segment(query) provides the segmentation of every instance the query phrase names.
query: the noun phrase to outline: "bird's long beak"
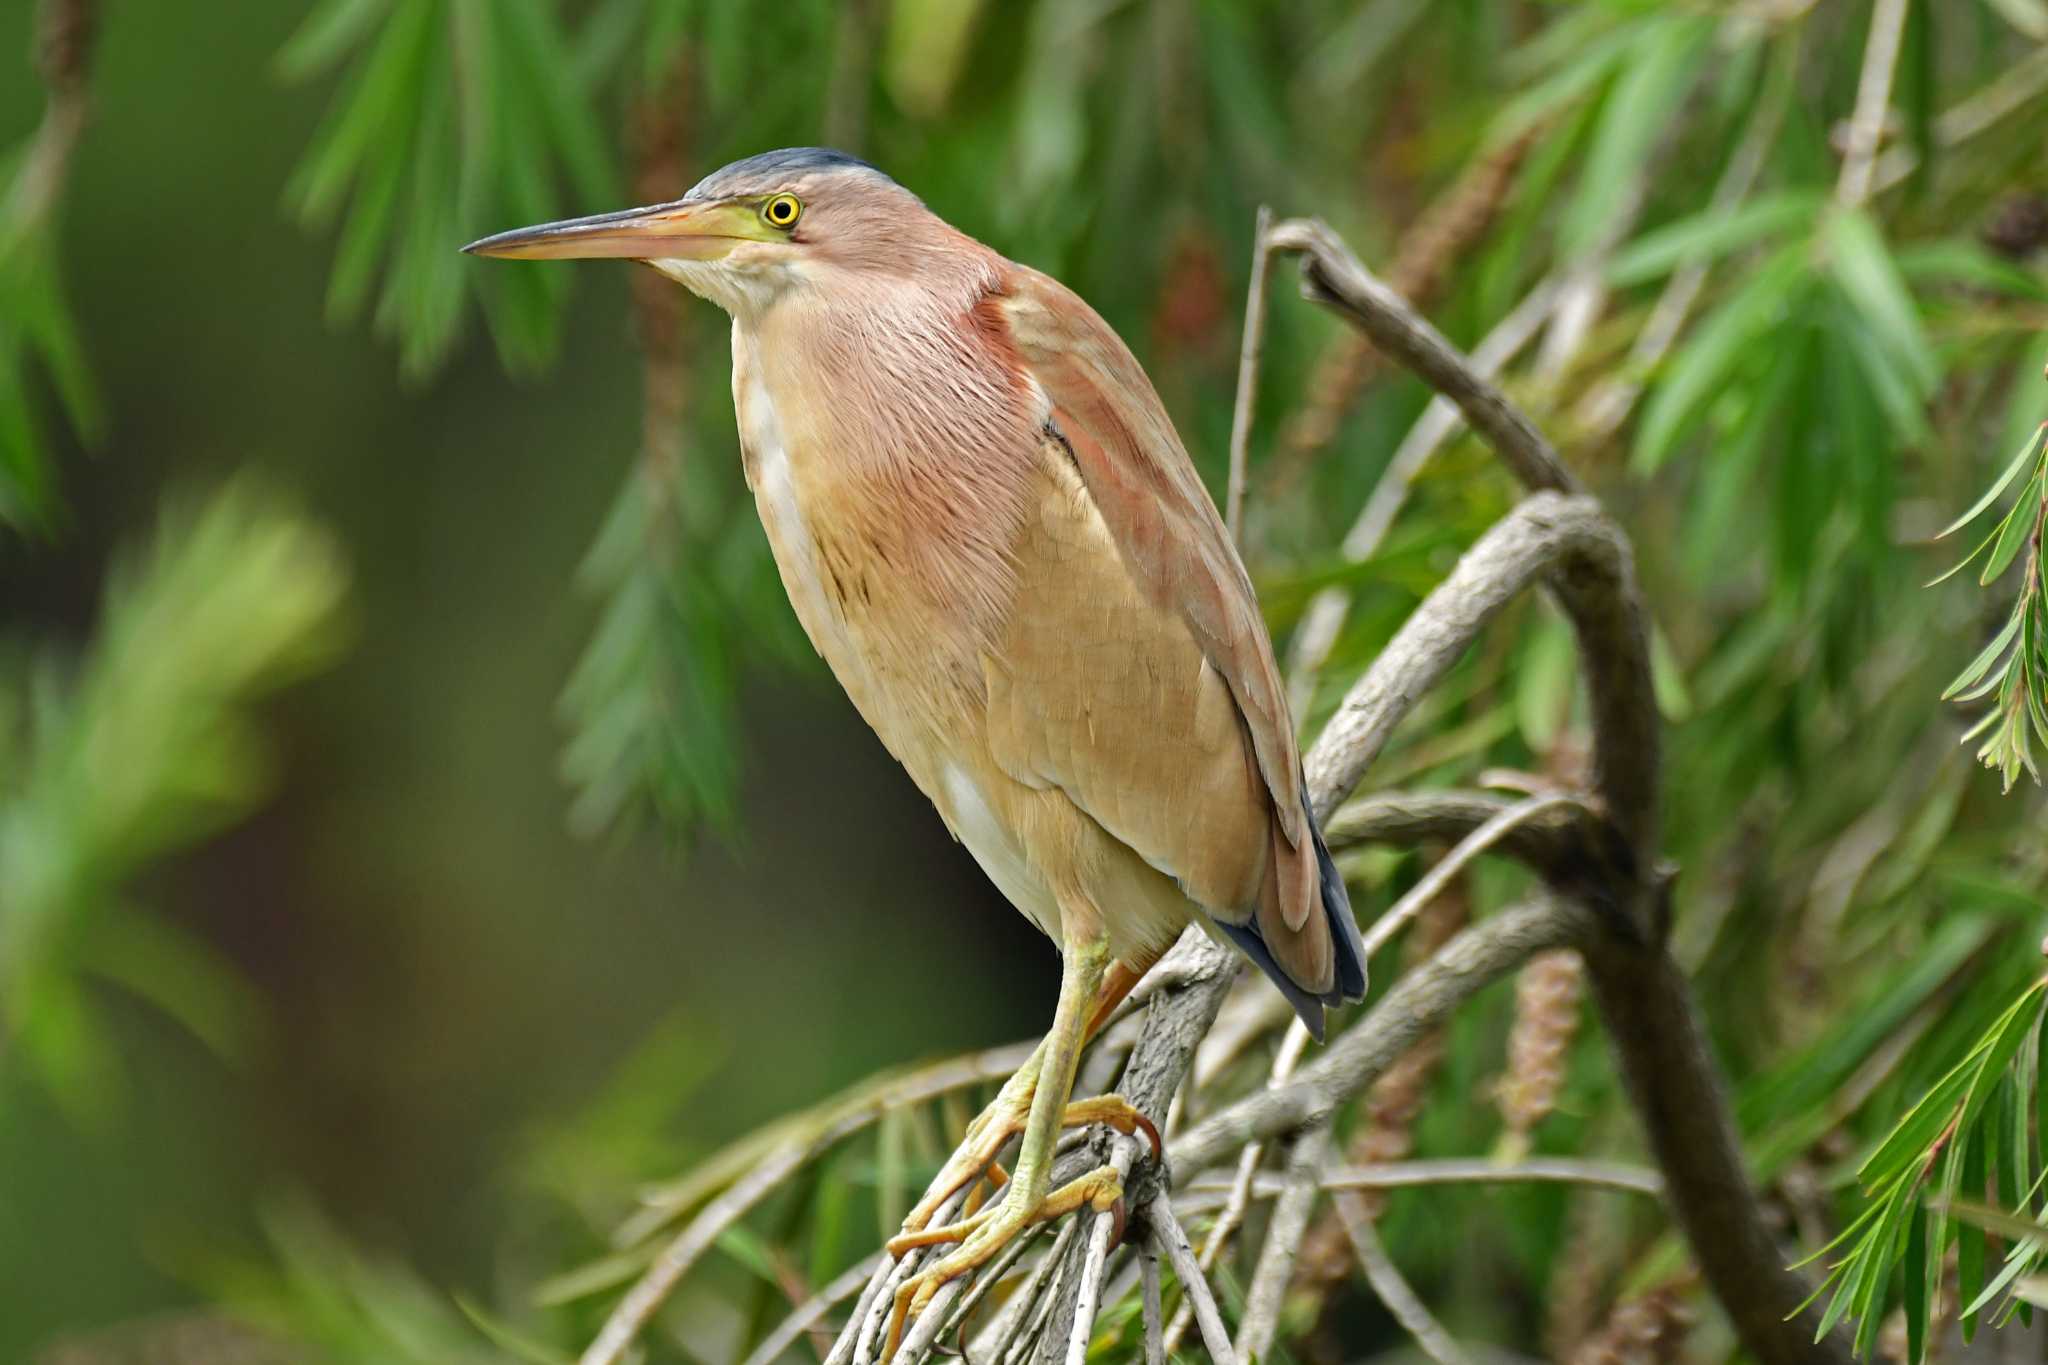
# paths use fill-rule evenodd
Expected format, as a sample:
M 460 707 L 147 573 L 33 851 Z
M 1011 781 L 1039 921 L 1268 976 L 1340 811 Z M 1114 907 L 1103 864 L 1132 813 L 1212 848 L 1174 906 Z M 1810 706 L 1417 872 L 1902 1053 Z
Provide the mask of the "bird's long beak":
M 593 258 L 714 260 L 724 256 L 741 240 L 768 240 L 770 236 L 751 205 L 727 201 L 678 201 L 511 230 L 478 240 L 462 248 L 465 253 L 513 259 L 589 259 Z

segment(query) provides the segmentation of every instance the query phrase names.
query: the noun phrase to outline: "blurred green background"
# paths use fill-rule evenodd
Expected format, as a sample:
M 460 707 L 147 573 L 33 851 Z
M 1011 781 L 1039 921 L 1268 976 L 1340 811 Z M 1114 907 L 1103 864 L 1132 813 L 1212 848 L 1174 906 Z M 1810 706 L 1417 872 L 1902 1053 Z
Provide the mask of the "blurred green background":
M 67 525 L 53 539 L 0 538 L 6 630 L 20 637 L 82 642 L 92 630 L 113 547 L 150 532 L 167 488 L 214 482 L 250 465 L 292 489 L 347 547 L 352 643 L 333 670 L 265 709 L 278 785 L 258 816 L 147 877 L 132 894 L 214 944 L 246 979 L 261 1023 L 246 1064 L 229 1070 L 164 1015 L 112 998 L 123 1094 L 105 1129 L 83 1134 L 19 1071 L 0 1078 L 0 1359 L 21 1360 L 53 1336 L 191 1298 L 173 1271 L 252 1240 L 249 1209 L 285 1182 L 301 1182 L 353 1232 L 405 1250 L 438 1282 L 477 1282 L 515 1194 L 500 1179 L 527 1126 L 574 1111 L 611 1065 L 665 1019 L 684 1029 L 704 1076 L 676 1121 L 678 1149 L 724 1138 L 890 1062 L 1024 1036 L 1050 1007 L 1058 965 L 1047 944 L 990 889 L 819 667 L 746 676 L 737 745 L 745 759 L 734 836 L 579 838 L 568 831 L 556 703 L 597 611 L 573 581 L 638 443 L 638 370 L 622 269 L 588 271 L 565 322 L 558 368 L 511 382 L 474 336 L 432 381 L 401 382 L 389 347 L 325 317 L 330 248 L 289 221 L 279 195 L 322 112 L 323 91 L 282 85 L 273 58 L 305 15 L 297 5 L 108 6 L 93 70 L 95 115 L 75 168 L 62 244 L 67 291 L 109 409 L 106 441 L 60 457 Z M 0 8 L 0 130 L 32 128 L 42 100 L 29 66 L 31 6 Z M 693 312 L 707 458 L 734 461 L 722 326 Z M 962 970 L 991 985 L 950 999 L 940 1034 L 860 987 Z
M 1883 1132 L 2038 970 L 2042 799 L 1976 768 L 1941 690 L 2012 614 L 2043 609 L 2008 577 L 1922 587 L 1955 557 L 1924 542 L 1987 487 L 2048 412 L 2041 337 L 2048 328 L 2048 10 L 2034 0 L 1912 0 L 1867 198 L 1838 179 L 1875 5 L 1659 0 L 1189 0 L 350 0 L 102 5 L 89 59 L 69 75 L 38 28 L 92 6 L 0 2 L 0 144 L 25 148 L 69 78 L 90 110 L 46 212 L 10 199 L 0 255 L 0 1150 L 0 1361 L 209 1298 L 323 1300 L 259 1281 L 302 1200 L 367 1252 L 518 1317 L 530 1284 L 596 1252 L 634 1185 L 889 1064 L 1029 1036 L 1051 1008 L 1055 955 L 984 881 L 796 637 L 737 472 L 723 316 L 622 266 L 518 267 L 455 254 L 487 231 L 671 196 L 727 160 L 776 146 L 834 142 L 874 159 L 956 224 L 1079 289 L 1143 358 L 1214 489 L 1220 484 L 1255 208 L 1324 216 L 1468 347 L 1534 292 L 1560 284 L 1591 312 L 1556 318 L 1505 378 L 1634 535 L 1656 626 L 1681 958 L 1696 979 L 1755 1149 L 1770 1154 L 1774 1207 L 1811 1244 L 1857 1199 L 1843 1157 Z M 1303 720 L 1308 731 L 1514 490 L 1469 439 L 1445 445 L 1372 555 L 1338 547 L 1428 395 L 1371 367 L 1280 267 L 1258 408 L 1247 554 L 1283 650 L 1319 589 L 1353 595 Z M 1388 1241 L 1454 1323 L 1532 1352 L 1582 1275 L 1588 1328 L 1658 1245 L 1654 1218 L 1597 1218 L 1543 1191 L 1397 1198 Z M 1571 777 L 1584 758 L 1567 633 L 1533 601 L 1514 610 L 1406 731 L 1372 781 L 1465 785 L 1500 767 Z M 1517 1004 L 1502 990 L 1460 1024 L 1413 1139 L 1424 1155 L 1481 1153 L 1500 1136 L 1493 1091 Z M 1537 1150 L 1634 1155 L 1632 1122 L 1574 996 Z M 708 1294 L 684 1304 L 662 1350 L 724 1361 L 745 1326 Z M 809 1213 L 765 1234 L 829 1275 L 874 1241 L 865 1215 L 808 1249 Z M 1414 860 L 1367 852 L 1348 867 L 1363 914 L 1413 878 Z M 1668 348 L 1645 354 L 1670 277 L 1707 271 Z M 544 1321 L 559 1346 L 588 1337 L 588 1306 Z M 1345 1301 L 1365 1343 L 1392 1337 L 1362 1296 Z M 1617 424 L 1592 415 L 1613 378 L 1634 386 Z M 1469 889 L 1482 911 L 1521 887 L 1489 872 Z M 1993 763 L 2020 769 L 2025 697 Z M 1999 674 L 2048 679 L 2048 645 Z M 912 1008 L 902 989 L 957 982 Z

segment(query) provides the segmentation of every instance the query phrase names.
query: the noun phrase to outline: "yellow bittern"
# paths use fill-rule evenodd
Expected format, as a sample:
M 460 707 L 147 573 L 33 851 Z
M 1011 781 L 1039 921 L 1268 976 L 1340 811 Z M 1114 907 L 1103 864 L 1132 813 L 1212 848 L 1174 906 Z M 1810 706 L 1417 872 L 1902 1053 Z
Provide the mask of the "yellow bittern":
M 1111 328 L 1068 288 L 958 232 L 881 171 L 842 153 L 810 148 L 773 151 L 719 169 L 676 202 L 499 233 L 465 250 L 520 259 L 625 258 L 647 264 L 732 315 L 733 391 L 745 472 L 795 614 L 861 713 L 1002 892 L 1060 947 L 1064 972 L 1053 1026 L 1031 1060 L 1004 1087 L 890 1248 L 960 1243 L 900 1288 L 891 1340 L 942 1284 L 979 1266 L 1032 1222 L 1086 1205 L 1106 1211 L 1122 1196 L 1111 1167 L 1050 1190 L 1052 1158 L 1062 1126 L 1109 1121 L 1128 1133 L 1148 1124 L 1116 1096 L 1069 1104 L 1078 1053 L 1114 1007 L 1191 921 L 1228 939 L 1261 967 L 1319 1038 L 1325 1006 L 1362 998 L 1366 982 L 1361 937 L 1307 801 L 1284 689 L 1247 574 L 1151 382 Z M 937 1209 L 971 1181 L 1002 1179 L 996 1157 L 1020 1133 L 1021 1147 L 1003 1195 L 952 1226 L 928 1227 Z

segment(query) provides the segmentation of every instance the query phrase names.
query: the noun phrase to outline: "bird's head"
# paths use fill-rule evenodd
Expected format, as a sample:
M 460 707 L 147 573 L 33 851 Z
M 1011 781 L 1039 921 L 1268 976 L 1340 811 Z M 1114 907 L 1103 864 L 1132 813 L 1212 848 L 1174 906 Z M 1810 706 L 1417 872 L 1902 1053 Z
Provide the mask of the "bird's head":
M 518 259 L 615 258 L 642 261 L 737 316 L 755 315 L 792 288 L 825 282 L 835 270 L 908 271 L 923 257 L 919 241 L 932 231 L 949 232 L 920 200 L 877 169 L 844 153 L 818 148 L 796 148 L 768 152 L 732 163 L 708 176 L 674 202 L 515 229 L 482 239 L 462 248 L 471 254 Z

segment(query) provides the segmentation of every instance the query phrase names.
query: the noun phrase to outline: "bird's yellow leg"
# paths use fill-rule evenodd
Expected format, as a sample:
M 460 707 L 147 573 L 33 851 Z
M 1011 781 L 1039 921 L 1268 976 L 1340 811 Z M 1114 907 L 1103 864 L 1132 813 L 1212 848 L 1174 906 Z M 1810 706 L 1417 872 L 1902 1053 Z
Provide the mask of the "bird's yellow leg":
M 961 1244 L 935 1263 L 907 1279 L 896 1292 L 885 1359 L 893 1355 L 908 1321 L 923 1309 L 942 1285 L 983 1265 L 1019 1233 L 1035 1223 L 1086 1205 L 1106 1211 L 1121 1197 L 1121 1183 L 1107 1166 L 1051 1192 L 1051 1168 L 1079 1057 L 1110 959 L 1104 938 L 1076 942 L 1071 936 L 1064 957 L 1061 991 L 1053 1025 L 1039 1051 L 1033 1096 L 1016 1164 L 999 1202 L 952 1226 L 916 1234 L 913 1246 L 958 1239 Z M 908 1240 L 899 1237 L 892 1248 Z
M 887 1245 L 892 1256 L 910 1248 L 955 1239 L 948 1236 L 921 1236 L 938 1208 L 962 1188 L 991 1169 L 1003 1146 L 1024 1130 L 1031 1111 L 1040 1069 L 1051 1035 L 1047 1036 L 983 1111 L 969 1125 L 958 1148 L 950 1156 L 924 1198 L 905 1217 L 901 1234 Z M 1104 1122 L 1128 1136 L 1145 1130 L 1156 1155 L 1163 1148 L 1156 1127 L 1119 1096 L 1107 1095 L 1066 1105 L 1060 1127 L 1069 1128 Z M 1149 959 L 1139 966 L 1110 961 L 1093 996 L 1077 1052 L 1091 1041 L 1152 964 Z

